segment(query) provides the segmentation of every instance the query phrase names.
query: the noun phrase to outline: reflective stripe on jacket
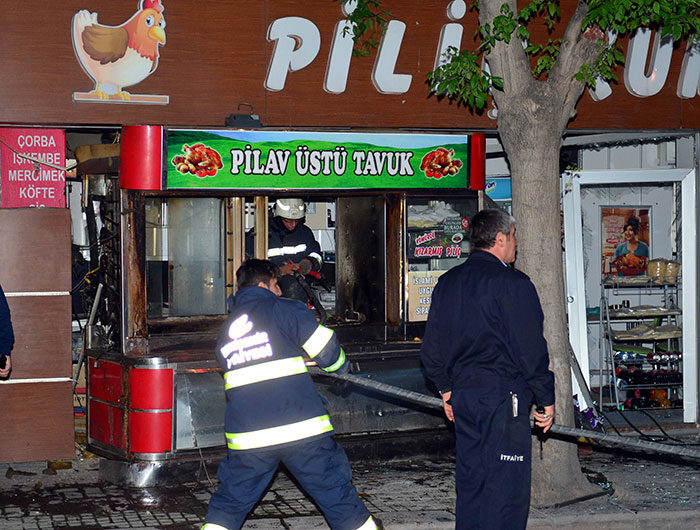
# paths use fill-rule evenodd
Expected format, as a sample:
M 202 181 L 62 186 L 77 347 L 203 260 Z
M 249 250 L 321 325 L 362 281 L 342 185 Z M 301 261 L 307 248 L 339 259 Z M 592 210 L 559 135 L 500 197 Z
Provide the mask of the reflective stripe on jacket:
M 279 218 L 275 217 L 270 220 L 269 227 L 268 252 L 268 258 L 279 266 L 290 261 L 298 264 L 302 259 L 307 258 L 311 261 L 313 270 L 320 271 L 323 264 L 320 246 L 316 240 L 311 229 L 306 225 L 301 223 L 297 225 L 293 231 L 288 231 L 283 225 Z

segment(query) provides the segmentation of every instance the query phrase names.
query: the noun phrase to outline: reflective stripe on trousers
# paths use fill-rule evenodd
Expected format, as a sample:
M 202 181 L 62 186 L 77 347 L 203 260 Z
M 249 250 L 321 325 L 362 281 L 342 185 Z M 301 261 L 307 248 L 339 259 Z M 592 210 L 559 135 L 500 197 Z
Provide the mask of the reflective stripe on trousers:
M 377 528 L 376 524 L 373 519 L 371 515 L 366 522 L 360 527 L 356 530 L 376 530 Z

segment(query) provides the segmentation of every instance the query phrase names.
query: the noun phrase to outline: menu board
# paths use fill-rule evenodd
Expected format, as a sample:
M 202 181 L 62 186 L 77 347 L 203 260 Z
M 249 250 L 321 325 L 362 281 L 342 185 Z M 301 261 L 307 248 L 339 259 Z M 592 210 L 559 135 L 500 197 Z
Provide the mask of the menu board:
M 427 320 L 428 313 L 430 306 L 432 294 L 440 276 L 447 271 L 412 271 L 408 273 L 408 322 L 418 322 Z

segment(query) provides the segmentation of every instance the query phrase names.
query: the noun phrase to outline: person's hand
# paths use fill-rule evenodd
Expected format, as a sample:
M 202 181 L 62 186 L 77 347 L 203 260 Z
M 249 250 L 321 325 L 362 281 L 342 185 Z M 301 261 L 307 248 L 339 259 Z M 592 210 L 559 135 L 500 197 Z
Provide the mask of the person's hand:
M 290 261 L 280 267 L 280 271 L 281 275 L 288 275 L 292 274 L 300 268 L 299 264 L 294 263 Z
M 310 259 L 306 258 L 303 258 L 299 263 L 299 269 L 301 274 L 305 276 L 309 274 L 309 273 L 312 269 L 312 263 Z
M 7 355 L 9 356 L 5 356 L 6 361 L 4 369 L 0 369 L 0 377 L 5 378 L 3 377 L 8 377 L 11 371 L 11 356 Z
M 454 422 L 454 415 L 452 406 L 448 402 L 451 397 L 451 390 L 450 392 L 446 392 L 442 394 L 443 405 L 446 416 L 450 421 Z
M 533 413 L 535 420 L 536 425 L 541 428 L 543 433 L 546 433 L 550 428 L 554 422 L 555 409 L 554 405 L 544 406 L 544 412 L 540 413 L 536 411 Z

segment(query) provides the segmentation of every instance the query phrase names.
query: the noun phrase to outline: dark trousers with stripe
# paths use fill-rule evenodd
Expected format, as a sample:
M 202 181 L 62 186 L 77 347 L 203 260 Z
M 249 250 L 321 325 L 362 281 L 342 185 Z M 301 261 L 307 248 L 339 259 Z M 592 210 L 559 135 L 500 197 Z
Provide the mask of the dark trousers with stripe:
M 474 529 L 479 530 L 512 530 L 525 529 L 529 510 L 531 474 L 531 432 L 529 422 L 529 401 L 523 402 L 527 396 L 521 394 L 518 415 L 514 418 L 511 390 L 501 387 L 471 387 L 467 390 L 455 389 L 452 393 L 451 402 L 455 416 L 456 446 L 456 487 L 457 491 L 456 530 Z
M 351 469 L 345 452 L 331 437 L 327 436 L 275 449 L 269 449 L 261 451 L 228 451 L 228 456 L 220 464 L 218 474 L 220 485 L 211 498 L 205 523 L 215 523 L 229 530 L 238 530 L 269 484 L 279 464 L 283 463 L 303 488 L 314 500 L 323 513 L 332 530 L 355 530 L 362 526 L 371 515 L 359 498 L 351 481 L 352 477 Z

